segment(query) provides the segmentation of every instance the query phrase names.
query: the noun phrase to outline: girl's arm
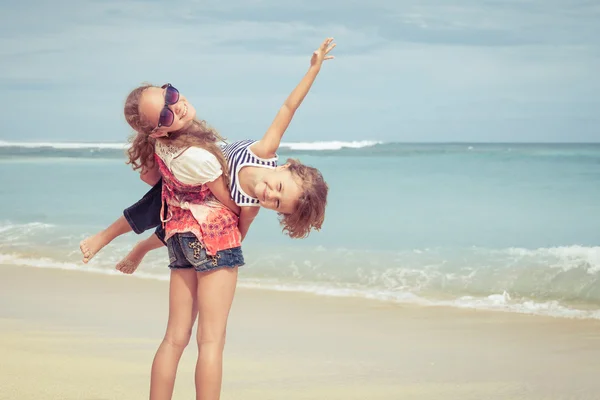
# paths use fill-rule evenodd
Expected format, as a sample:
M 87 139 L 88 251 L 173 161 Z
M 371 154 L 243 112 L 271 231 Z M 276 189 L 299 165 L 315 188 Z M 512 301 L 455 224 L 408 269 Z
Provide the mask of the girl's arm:
M 241 208 L 239 221 L 238 226 L 242 237 L 242 241 L 243 241 L 248 231 L 251 224 L 257 215 L 261 207 L 253 207 L 245 206 Z
M 240 208 L 233 200 L 230 193 L 229 189 L 225 183 L 221 174 L 218 178 L 211 182 L 207 182 L 206 184 L 210 190 L 219 201 L 225 206 L 232 210 L 236 215 L 240 215 Z
M 327 38 L 321 45 L 312 55 L 310 68 L 301 81 L 288 97 L 283 105 L 280 109 L 271 125 L 260 141 L 252 145 L 252 149 L 258 157 L 267 158 L 274 157 L 280 145 L 281 139 L 289 125 L 296 111 L 309 91 L 314 81 L 320 70 L 323 61 L 335 58 L 327 54 L 337 45 L 331 44 L 334 38 Z
M 143 170 L 140 174 L 140 179 L 149 185 L 152 186 L 156 185 L 161 178 L 161 175 L 159 169 L 158 164 L 155 162 L 153 167 L 149 169 Z

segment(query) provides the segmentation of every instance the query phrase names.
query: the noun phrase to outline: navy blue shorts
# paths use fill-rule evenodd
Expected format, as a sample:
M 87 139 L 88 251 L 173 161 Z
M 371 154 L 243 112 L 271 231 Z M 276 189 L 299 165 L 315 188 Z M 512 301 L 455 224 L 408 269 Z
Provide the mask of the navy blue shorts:
M 188 232 L 186 233 L 179 233 L 174 235 L 167 240 L 167 245 L 170 263 L 168 267 L 174 269 L 189 268 L 193 268 L 198 272 L 206 272 L 224 267 L 229 268 L 234 268 L 244 265 L 244 260 L 241 247 L 218 251 L 215 256 L 208 255 L 204 247 L 194 234 Z
M 123 211 L 124 216 L 134 232 L 140 234 L 150 229 L 155 229 L 155 233 L 160 240 L 166 245 L 165 239 L 165 233 L 161 223 L 160 213 L 162 205 L 162 179 L 155 185 L 137 202 Z M 165 204 L 165 216 L 168 208 Z

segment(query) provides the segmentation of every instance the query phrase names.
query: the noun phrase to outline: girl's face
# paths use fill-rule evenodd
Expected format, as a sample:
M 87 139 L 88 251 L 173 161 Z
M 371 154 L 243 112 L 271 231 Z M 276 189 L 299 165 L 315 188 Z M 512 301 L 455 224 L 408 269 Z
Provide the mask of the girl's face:
M 164 136 L 170 132 L 176 131 L 181 129 L 195 119 L 196 115 L 196 111 L 192 104 L 171 85 L 167 84 L 162 87 L 150 87 L 145 90 L 140 97 L 139 110 L 140 114 L 154 126 L 155 128 L 151 136 L 157 137 Z

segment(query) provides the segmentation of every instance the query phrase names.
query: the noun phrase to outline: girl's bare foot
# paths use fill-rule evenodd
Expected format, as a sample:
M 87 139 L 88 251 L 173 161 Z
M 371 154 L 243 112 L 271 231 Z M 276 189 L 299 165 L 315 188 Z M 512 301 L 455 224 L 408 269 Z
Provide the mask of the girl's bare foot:
M 85 239 L 80 242 L 80 249 L 82 253 L 83 257 L 83 262 L 87 263 L 105 246 L 109 243 L 103 232 L 100 232 L 96 234 Z

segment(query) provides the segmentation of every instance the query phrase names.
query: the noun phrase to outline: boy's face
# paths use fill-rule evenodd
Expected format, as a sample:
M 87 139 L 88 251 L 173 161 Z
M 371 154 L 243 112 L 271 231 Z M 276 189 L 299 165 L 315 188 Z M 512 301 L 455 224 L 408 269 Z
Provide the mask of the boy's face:
M 276 211 L 285 214 L 290 214 L 295 210 L 298 200 L 302 194 L 302 183 L 299 178 L 293 175 L 289 170 L 287 164 L 271 170 L 264 174 L 263 178 L 255 187 L 255 192 L 256 196 L 259 200 L 262 207 Z

